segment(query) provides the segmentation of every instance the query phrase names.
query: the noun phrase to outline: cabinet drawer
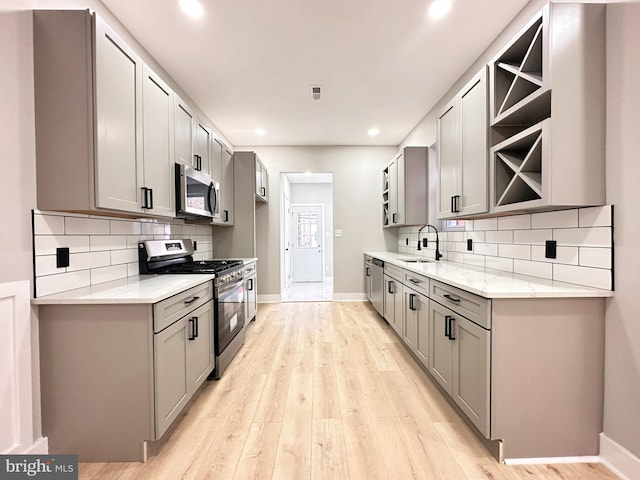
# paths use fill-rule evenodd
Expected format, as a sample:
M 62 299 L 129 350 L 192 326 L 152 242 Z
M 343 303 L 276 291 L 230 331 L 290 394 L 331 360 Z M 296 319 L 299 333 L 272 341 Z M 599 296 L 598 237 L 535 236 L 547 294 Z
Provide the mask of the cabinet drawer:
M 244 272 L 245 277 L 247 277 L 251 275 L 252 273 L 256 271 L 257 264 L 256 262 L 252 262 L 252 263 L 244 265 Z
M 458 314 L 463 316 L 481 326 L 490 330 L 490 311 L 491 305 L 490 300 L 460 289 L 440 282 L 435 280 L 431 280 L 430 291 L 430 298 L 449 308 Z
M 384 268 L 384 275 L 388 275 L 397 280 L 401 281 L 403 280 L 403 276 L 404 270 L 400 267 L 387 263 L 385 263 Z
M 213 298 L 213 281 L 209 281 L 173 296 L 158 303 L 154 304 L 154 334 L 159 332 L 196 308 L 202 305 Z
M 424 294 L 425 296 L 429 296 L 429 286 L 430 280 L 428 277 L 418 274 L 404 270 L 403 271 L 403 278 L 402 282 L 406 285 L 410 287 L 420 293 Z

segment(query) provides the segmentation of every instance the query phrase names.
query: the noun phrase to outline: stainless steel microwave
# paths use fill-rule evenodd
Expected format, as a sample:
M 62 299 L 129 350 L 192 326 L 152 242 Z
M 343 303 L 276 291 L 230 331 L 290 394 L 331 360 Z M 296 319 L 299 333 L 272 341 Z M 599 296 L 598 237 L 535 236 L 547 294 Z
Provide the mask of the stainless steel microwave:
M 178 216 L 187 217 L 199 217 L 220 218 L 220 190 L 219 183 L 214 181 L 207 175 L 187 165 L 176 163 L 175 167 L 176 173 L 175 177 L 176 181 L 176 212 Z

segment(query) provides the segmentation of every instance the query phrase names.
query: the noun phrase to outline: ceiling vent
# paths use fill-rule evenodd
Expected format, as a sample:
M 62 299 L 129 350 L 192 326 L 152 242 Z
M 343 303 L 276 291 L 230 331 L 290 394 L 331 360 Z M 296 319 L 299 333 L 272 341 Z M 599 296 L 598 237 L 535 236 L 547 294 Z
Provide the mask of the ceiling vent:
M 320 100 L 321 98 L 321 87 L 319 86 L 312 86 L 311 89 L 311 96 L 312 100 Z

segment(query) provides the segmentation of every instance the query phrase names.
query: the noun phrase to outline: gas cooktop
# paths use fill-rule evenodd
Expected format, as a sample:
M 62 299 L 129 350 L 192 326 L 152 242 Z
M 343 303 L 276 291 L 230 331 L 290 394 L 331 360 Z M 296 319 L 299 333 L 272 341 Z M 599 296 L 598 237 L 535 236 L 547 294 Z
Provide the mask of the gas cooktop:
M 180 240 L 150 240 L 139 242 L 139 270 L 141 274 L 213 274 L 220 275 L 240 268 L 243 264 L 242 260 L 193 260 L 194 249 L 190 239 L 182 239 Z

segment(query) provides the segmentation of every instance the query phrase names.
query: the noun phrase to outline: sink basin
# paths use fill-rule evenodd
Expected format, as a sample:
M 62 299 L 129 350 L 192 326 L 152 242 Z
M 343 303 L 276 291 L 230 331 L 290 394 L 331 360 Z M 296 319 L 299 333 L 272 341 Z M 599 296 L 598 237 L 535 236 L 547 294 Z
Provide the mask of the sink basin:
M 410 259 L 406 260 L 403 260 L 404 262 L 409 263 L 432 263 L 433 261 L 434 260 L 420 259 Z

